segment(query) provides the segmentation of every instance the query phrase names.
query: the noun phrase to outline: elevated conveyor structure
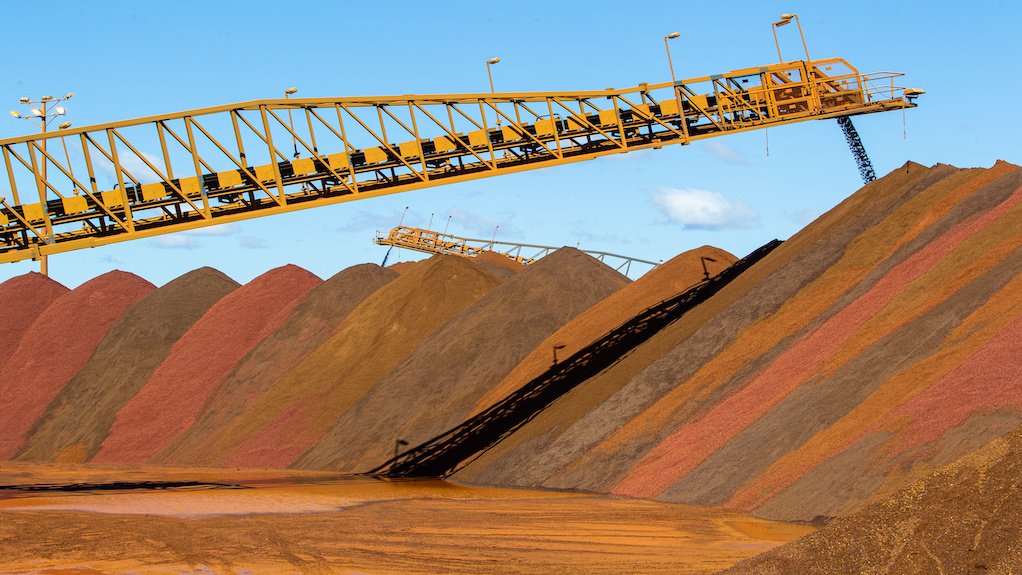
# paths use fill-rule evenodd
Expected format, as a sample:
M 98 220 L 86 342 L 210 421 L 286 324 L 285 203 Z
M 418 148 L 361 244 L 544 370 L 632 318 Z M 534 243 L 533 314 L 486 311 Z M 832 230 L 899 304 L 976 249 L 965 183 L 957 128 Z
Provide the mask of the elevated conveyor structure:
M 491 251 L 502 255 L 517 263 L 528 265 L 560 248 L 553 246 L 548 246 L 469 238 L 457 236 L 426 229 L 406 226 L 398 226 L 387 232 L 378 231 L 374 240 L 376 244 L 397 247 L 425 253 L 475 257 L 484 252 Z M 645 266 L 649 269 L 657 267 L 660 263 L 607 252 L 579 249 L 583 252 L 608 265 L 624 275 L 629 275 L 633 263 Z
M 700 283 L 680 294 L 649 308 L 563 361 L 552 366 L 545 372 L 495 404 L 450 430 L 404 452 L 371 470 L 366 474 L 390 477 L 446 477 L 512 433 L 566 393 L 614 364 L 657 333 L 715 294 L 781 244 L 780 240 L 773 240 L 708 280 Z
M 895 83 L 896 73 L 862 74 L 843 59 L 794 61 L 665 83 L 591 91 L 456 94 L 259 100 L 0 140 L 0 263 L 364 198 L 550 166 L 808 120 L 832 118 L 915 107 Z

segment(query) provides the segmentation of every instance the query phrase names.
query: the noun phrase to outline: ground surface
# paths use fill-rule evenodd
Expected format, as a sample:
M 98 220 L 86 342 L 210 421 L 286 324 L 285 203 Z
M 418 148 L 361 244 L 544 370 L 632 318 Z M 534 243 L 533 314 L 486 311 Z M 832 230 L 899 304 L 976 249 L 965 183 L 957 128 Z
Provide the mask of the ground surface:
M 387 482 L 369 479 L 343 480 L 323 473 L 121 468 L 100 469 L 7 464 L 0 466 L 0 485 L 99 483 L 114 481 L 204 481 L 234 484 L 238 488 L 189 488 L 176 490 L 60 492 L 0 491 L 0 573 L 41 572 L 53 575 L 77 575 L 89 573 L 296 573 L 711 573 L 812 531 L 807 527 L 768 521 L 713 508 L 555 492 L 470 488 L 443 482 Z

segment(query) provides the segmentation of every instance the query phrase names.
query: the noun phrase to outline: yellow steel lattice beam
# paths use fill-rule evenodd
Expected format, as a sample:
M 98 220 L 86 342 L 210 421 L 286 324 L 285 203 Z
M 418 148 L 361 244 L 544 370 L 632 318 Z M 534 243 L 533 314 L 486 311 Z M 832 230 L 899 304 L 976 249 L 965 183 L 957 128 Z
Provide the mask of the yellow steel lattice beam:
M 488 251 L 497 253 L 514 262 L 524 265 L 529 265 L 559 248 L 555 246 L 538 245 L 463 237 L 421 228 L 405 226 L 398 226 L 386 232 L 378 231 L 374 239 L 376 244 L 397 247 L 423 253 L 452 255 L 471 258 Z M 628 276 L 633 263 L 656 268 L 660 263 L 602 251 L 579 249 L 600 261 L 606 263 L 618 271 Z
M 595 91 L 458 94 L 261 100 L 84 127 L 0 141 L 0 263 L 364 198 L 556 165 L 807 120 L 831 118 L 914 107 L 895 83 L 896 73 L 863 74 L 840 58 L 822 60 L 789 62 L 667 83 Z M 70 151 L 64 158 L 46 152 L 43 140 L 57 140 Z M 305 125 L 285 120 L 287 111 L 305 114 Z M 279 148 L 274 141 L 294 141 L 297 154 Z

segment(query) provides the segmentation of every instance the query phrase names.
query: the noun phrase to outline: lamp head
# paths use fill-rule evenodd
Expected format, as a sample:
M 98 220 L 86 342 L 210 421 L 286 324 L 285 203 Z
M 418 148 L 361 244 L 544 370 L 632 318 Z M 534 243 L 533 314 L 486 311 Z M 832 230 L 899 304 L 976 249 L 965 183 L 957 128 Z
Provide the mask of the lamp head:
M 903 93 L 906 99 L 912 104 L 919 95 L 925 94 L 925 90 L 917 88 L 906 88 Z
M 32 115 L 38 117 L 43 116 L 43 112 L 39 109 L 34 107 L 31 111 Z
M 11 116 L 12 116 L 15 118 L 21 118 L 21 114 L 18 112 L 13 110 L 9 112 Z
M 40 101 L 44 103 L 51 101 L 53 98 L 53 96 L 51 95 L 46 95 L 48 96 L 43 96 Z
M 681 33 L 676 31 L 671 33 L 666 36 L 667 39 L 675 39 L 679 37 L 680 37 Z
M 291 95 L 297 93 L 298 89 L 297 87 L 291 87 L 284 90 L 284 94 Z
M 54 111 L 55 115 L 62 115 L 66 114 L 66 110 L 63 106 L 59 106 L 55 108 L 54 107 Z
M 72 122 L 68 121 L 60 124 L 58 127 L 59 130 L 62 130 L 70 128 L 72 126 Z
M 775 22 L 773 26 L 779 27 L 784 26 L 790 23 L 795 16 L 795 14 L 785 13 L 780 15 L 779 21 Z
M 487 60 L 486 63 L 489 65 L 496 64 L 500 62 L 502 60 L 498 57 L 494 57 Z
M 29 104 L 31 101 L 32 100 L 28 97 L 22 97 L 19 99 L 19 103 L 24 104 Z
M 69 92 L 61 99 L 66 100 L 70 99 L 76 95 L 72 92 Z

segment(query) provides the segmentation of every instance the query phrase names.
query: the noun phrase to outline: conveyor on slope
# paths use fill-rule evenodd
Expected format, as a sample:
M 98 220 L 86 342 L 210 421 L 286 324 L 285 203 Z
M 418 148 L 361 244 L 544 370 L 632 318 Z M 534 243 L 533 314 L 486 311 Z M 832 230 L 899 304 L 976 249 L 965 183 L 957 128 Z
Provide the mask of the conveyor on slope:
M 864 146 L 852 121 L 849 117 L 843 116 L 836 119 L 839 125 L 856 162 L 859 172 L 864 184 L 868 184 L 876 179 L 876 174 Z
M 475 257 L 485 252 L 490 251 L 500 254 L 517 263 L 528 265 L 560 248 L 553 246 L 527 244 L 461 237 L 426 229 L 406 226 L 398 226 L 387 232 L 378 231 L 374 240 L 376 244 L 402 248 L 424 253 L 452 255 L 464 257 Z M 627 276 L 633 263 L 645 265 L 651 269 L 657 267 L 660 263 L 602 251 L 579 249 L 583 252 L 612 267 Z
M 589 91 L 455 94 L 259 100 L 0 140 L 0 263 L 387 194 L 556 165 L 798 122 L 904 109 L 916 106 L 894 82 L 897 73 L 862 74 L 841 58 L 787 62 L 671 82 Z
M 548 370 L 489 408 L 448 431 L 402 453 L 373 469 L 367 474 L 390 477 L 446 477 L 512 433 L 570 390 L 616 363 L 637 347 L 717 292 L 781 244 L 780 240 L 773 240 L 713 277 L 672 298 L 653 306 Z

